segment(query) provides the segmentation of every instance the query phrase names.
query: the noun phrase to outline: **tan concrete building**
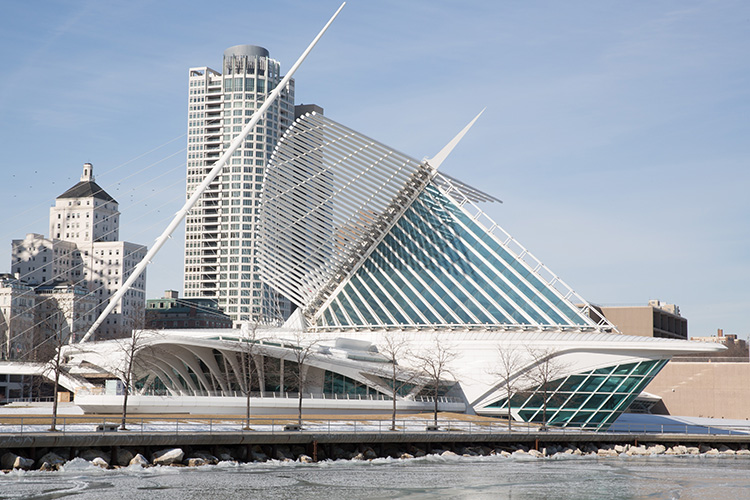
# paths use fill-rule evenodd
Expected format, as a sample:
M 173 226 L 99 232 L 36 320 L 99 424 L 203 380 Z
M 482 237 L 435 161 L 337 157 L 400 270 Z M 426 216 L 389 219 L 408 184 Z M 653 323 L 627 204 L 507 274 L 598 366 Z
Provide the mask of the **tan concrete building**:
M 688 340 L 688 328 L 687 319 L 680 316 L 679 307 L 673 304 L 667 304 L 657 300 L 650 300 L 646 306 L 594 306 L 603 316 L 617 327 L 620 332 L 627 335 L 681 339 Z
M 673 358 L 657 375 L 642 393 L 642 402 L 647 404 L 641 410 L 656 414 L 733 419 L 750 419 L 750 383 L 750 365 L 746 343 L 731 334 L 725 335 L 721 329 L 716 336 L 689 338 L 694 341 L 720 343 L 726 345 L 727 350 L 708 356 L 704 354 Z M 658 300 L 650 300 L 646 306 L 593 306 L 598 312 L 617 327 L 623 334 L 688 340 L 687 319 L 681 316 L 678 305 L 664 303 Z
M 671 360 L 645 389 L 648 393 L 659 397 L 663 400 L 651 409 L 651 413 L 684 416 L 707 417 L 731 419 L 750 419 L 750 386 L 747 382 L 750 378 L 750 362 L 716 362 L 722 358 L 718 358 L 710 362 L 686 362 Z
M 678 356 L 672 359 L 659 373 L 646 388 L 644 392 L 662 399 L 649 410 L 655 414 L 733 419 L 750 419 L 750 386 L 746 383 L 750 378 L 750 365 L 747 344 L 744 340 L 738 339 L 736 334 L 725 334 L 720 328 L 715 336 L 691 337 L 692 341 L 723 344 L 727 349 L 709 356 L 702 354 Z

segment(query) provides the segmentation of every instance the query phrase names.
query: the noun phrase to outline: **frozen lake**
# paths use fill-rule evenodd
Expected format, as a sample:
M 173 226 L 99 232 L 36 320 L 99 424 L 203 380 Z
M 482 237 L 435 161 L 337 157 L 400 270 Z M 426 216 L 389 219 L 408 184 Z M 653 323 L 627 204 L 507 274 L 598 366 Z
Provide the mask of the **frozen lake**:
M 378 459 L 371 461 L 340 461 L 309 464 L 274 462 L 237 465 L 230 463 L 194 468 L 159 467 L 110 470 L 99 469 L 80 459 L 76 459 L 59 472 L 14 472 L 0 475 L 0 499 L 54 499 L 58 498 L 130 500 L 145 499 L 290 499 L 295 498 L 335 500 L 346 499 L 532 499 L 703 499 L 707 498 L 750 499 L 750 459 L 696 457 L 600 458 L 592 457 L 537 459 L 526 457 L 451 457 L 429 456 L 410 460 Z

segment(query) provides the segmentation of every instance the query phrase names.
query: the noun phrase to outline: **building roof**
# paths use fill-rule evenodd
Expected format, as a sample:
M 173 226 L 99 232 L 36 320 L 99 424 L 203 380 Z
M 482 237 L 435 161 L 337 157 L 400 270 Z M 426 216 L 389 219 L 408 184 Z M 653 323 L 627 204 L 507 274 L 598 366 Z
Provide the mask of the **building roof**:
M 81 181 L 56 198 L 58 199 L 93 197 L 108 202 L 113 202 L 118 203 L 109 194 L 94 181 L 89 180 L 87 181 Z
M 586 314 L 590 305 L 491 219 L 476 204 L 500 200 L 434 170 L 429 163 L 419 161 L 314 112 L 300 117 L 283 135 L 267 167 L 260 227 L 260 268 L 267 282 L 301 309 L 308 328 L 321 331 L 350 331 L 364 328 L 415 329 L 496 328 L 532 331 L 612 331 L 616 328 L 605 319 L 594 321 Z M 299 154 L 312 144 L 314 148 L 310 154 Z M 584 304 L 583 310 L 574 305 L 577 301 Z

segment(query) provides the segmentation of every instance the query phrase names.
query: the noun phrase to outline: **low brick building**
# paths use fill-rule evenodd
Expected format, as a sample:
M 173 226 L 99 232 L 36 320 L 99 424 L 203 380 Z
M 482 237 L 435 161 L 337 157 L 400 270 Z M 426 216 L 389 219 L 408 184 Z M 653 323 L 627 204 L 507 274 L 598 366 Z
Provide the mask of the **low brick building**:
M 194 298 L 179 298 L 177 291 L 167 290 L 163 298 L 147 300 L 145 319 L 145 327 L 151 329 L 213 328 L 232 328 L 232 319 L 222 312 L 214 299 Z

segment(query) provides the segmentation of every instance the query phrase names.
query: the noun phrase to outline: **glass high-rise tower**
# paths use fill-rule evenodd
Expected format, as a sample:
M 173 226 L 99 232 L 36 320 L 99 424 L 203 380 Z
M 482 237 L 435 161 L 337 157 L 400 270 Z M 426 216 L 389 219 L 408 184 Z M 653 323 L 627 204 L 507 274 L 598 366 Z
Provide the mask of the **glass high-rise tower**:
M 222 172 L 209 187 L 186 218 L 184 266 L 184 296 L 189 297 L 215 298 L 219 306 L 235 321 L 261 321 L 267 318 L 269 305 L 277 300 L 273 293 L 263 287 L 257 263 L 257 228 L 262 185 L 265 166 L 283 132 L 294 121 L 294 82 L 292 79 L 278 99 L 233 155 Z M 207 67 L 190 68 L 189 75 L 187 172 L 187 197 L 192 193 L 252 115 L 281 79 L 280 63 L 270 57 L 266 48 L 250 45 L 236 45 L 224 51 L 222 73 Z

